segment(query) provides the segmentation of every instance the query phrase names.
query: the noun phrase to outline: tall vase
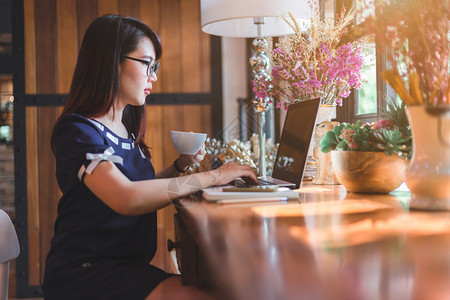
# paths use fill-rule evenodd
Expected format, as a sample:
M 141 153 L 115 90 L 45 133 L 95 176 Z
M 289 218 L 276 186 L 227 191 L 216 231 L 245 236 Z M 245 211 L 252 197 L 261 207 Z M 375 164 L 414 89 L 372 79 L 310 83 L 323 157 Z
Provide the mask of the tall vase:
M 331 117 L 335 107 L 334 105 L 321 104 L 319 108 L 318 113 L 316 119 L 316 124 L 312 141 L 308 153 L 309 157 L 311 157 L 315 160 L 316 164 L 316 171 L 312 183 L 320 185 L 321 184 L 339 184 L 339 182 L 335 176 L 331 161 L 331 153 L 323 153 L 320 149 L 320 140 L 323 138 L 327 131 L 332 130 L 335 126 L 339 124 L 338 122 L 331 122 Z
M 429 210 L 450 210 L 450 105 L 429 111 L 423 106 L 412 106 L 407 108 L 407 114 L 412 129 L 413 145 L 413 156 L 410 164 L 406 172 L 406 183 L 412 194 L 410 205 L 411 208 Z

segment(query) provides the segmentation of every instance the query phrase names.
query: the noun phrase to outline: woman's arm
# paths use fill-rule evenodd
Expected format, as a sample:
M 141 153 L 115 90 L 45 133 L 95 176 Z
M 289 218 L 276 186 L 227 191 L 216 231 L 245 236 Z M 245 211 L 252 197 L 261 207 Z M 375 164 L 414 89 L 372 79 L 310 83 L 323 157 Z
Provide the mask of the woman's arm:
M 156 173 L 156 177 L 157 179 L 166 178 L 176 177 L 181 175 L 184 174 L 179 172 L 175 169 L 174 164 L 175 162 L 168 167 Z M 187 168 L 188 167 L 184 167 L 183 170 Z M 180 158 L 177 158 L 177 162 L 178 160 Z
M 232 181 L 238 177 L 246 178 L 253 182 L 257 182 L 256 176 L 250 167 L 231 162 L 224 165 L 217 169 L 211 171 L 175 178 L 156 179 L 140 181 L 131 181 L 112 163 L 108 161 L 103 161 L 93 170 L 91 174 L 86 174 L 84 178 L 84 182 L 89 189 L 108 206 L 118 213 L 125 215 L 137 215 L 155 211 L 168 205 L 176 198 L 187 195 L 201 189 L 214 185 L 222 185 Z

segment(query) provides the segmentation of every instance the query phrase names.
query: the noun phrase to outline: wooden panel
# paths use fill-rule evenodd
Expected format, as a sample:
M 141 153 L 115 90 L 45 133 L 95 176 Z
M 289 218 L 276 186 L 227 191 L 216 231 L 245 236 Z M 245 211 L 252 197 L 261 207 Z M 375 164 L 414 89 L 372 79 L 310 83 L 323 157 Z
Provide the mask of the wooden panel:
M 183 106 L 176 106 L 168 105 L 163 107 L 163 127 L 164 145 L 163 143 L 164 155 L 163 162 L 165 167 L 169 166 L 179 155 L 174 147 L 170 137 L 170 131 L 173 130 L 183 131 L 184 119 L 183 110 Z
M 9 273 L 8 292 L 8 299 L 10 299 L 12 300 L 17 297 L 16 288 L 17 290 L 16 277 L 16 259 L 15 259 L 11 261 L 10 262 L 9 269 Z
M 158 33 L 160 32 L 160 7 L 159 0 L 140 0 L 140 19 Z
M 50 241 L 52 236 L 54 223 L 56 218 L 57 204 L 59 192 L 55 176 L 56 168 L 56 163 L 50 147 L 50 142 L 52 130 L 58 115 L 58 107 L 39 107 L 37 110 L 37 117 L 38 149 L 38 153 L 37 157 L 40 165 L 41 166 L 38 171 L 39 181 L 38 185 L 39 189 L 39 214 L 46 217 L 40 218 L 40 261 L 42 266 L 44 266 L 46 256 L 50 248 Z M 41 280 L 43 279 L 44 268 L 41 266 Z
M 177 263 L 180 265 L 181 263 L 182 277 L 182 285 L 193 285 L 198 282 L 197 261 L 198 258 L 197 253 L 197 247 L 194 240 L 190 234 L 184 223 L 178 214 L 174 214 L 174 227 L 176 240 L 179 244 L 180 248 L 176 250 L 177 252 L 177 258 L 181 260 Z
M 25 58 L 25 93 L 29 94 L 36 93 L 36 68 L 35 61 L 36 63 L 35 40 L 35 17 L 34 0 L 24 0 L 24 41 L 25 45 L 24 50 Z
M 176 210 L 172 204 L 166 207 L 157 211 L 157 219 L 158 217 L 157 228 L 158 235 L 157 238 L 157 251 L 155 256 L 151 262 L 155 266 L 164 270 L 171 273 L 178 273 L 175 265 L 170 254 L 167 249 L 167 244 L 168 238 L 175 242 L 175 232 L 173 222 L 173 216 Z
M 78 50 L 81 46 L 82 42 L 85 32 L 90 24 L 97 16 L 97 1 L 89 0 L 77 0 L 77 10 L 76 8 L 77 16 L 78 44 Z
M 39 278 L 42 283 L 45 259 L 49 249 L 51 236 L 53 231 L 54 215 L 50 213 L 52 209 L 56 212 L 56 206 L 51 197 L 52 191 L 56 190 L 57 185 L 54 176 L 49 176 L 49 174 L 54 174 L 54 161 L 49 146 L 49 134 L 50 126 L 46 126 L 53 119 L 47 108 L 42 109 L 37 109 L 37 112 L 35 124 L 38 124 L 37 131 L 37 161 L 44 167 L 38 168 L 38 180 L 37 187 L 30 187 L 30 191 L 36 192 L 38 190 L 37 198 L 31 198 L 30 201 L 35 201 L 31 205 L 38 208 L 39 214 L 34 216 L 34 221 L 39 220 L 38 231 L 29 236 L 30 240 L 39 248 L 35 250 L 39 256 L 39 261 L 35 262 L 38 257 L 32 257 L 34 264 L 29 266 L 30 273 L 35 272 L 29 277 L 34 283 Z M 56 2 L 51 0 L 43 0 L 35 3 L 35 30 L 36 34 L 35 38 L 36 44 L 40 47 L 36 47 L 36 74 L 38 74 L 36 81 L 36 92 L 53 94 L 57 92 L 57 79 L 56 60 L 57 56 L 56 47 L 56 34 L 55 30 L 56 18 Z M 37 234 L 39 234 L 39 243 L 36 245 L 37 239 Z M 45 215 L 45 218 L 40 218 L 39 215 Z M 34 166 L 30 166 L 31 171 Z
M 37 143 L 37 111 L 36 107 L 26 107 L 26 148 L 27 170 L 27 180 L 28 230 L 28 241 L 29 249 L 28 253 L 29 265 L 29 284 L 35 286 L 41 284 L 39 275 L 40 273 L 40 231 L 39 216 L 40 212 L 39 207 L 38 173 L 39 165 Z
M 57 36 L 58 80 L 58 93 L 69 93 L 71 82 L 76 63 L 77 55 L 77 40 L 76 21 L 77 17 L 76 12 L 76 0 L 56 0 L 57 24 Z
M 37 185 L 38 193 L 38 197 L 30 200 L 39 202 L 32 204 L 39 208 L 39 213 L 38 217 L 39 223 L 39 240 L 38 247 L 39 262 L 34 265 L 29 265 L 30 271 L 40 270 L 29 277 L 31 279 L 34 283 L 39 276 L 41 283 L 43 276 L 45 259 L 49 249 L 52 234 L 55 213 L 51 214 L 51 210 L 56 211 L 56 202 L 51 200 L 55 198 L 57 186 L 54 176 L 48 176 L 55 173 L 54 163 L 54 159 L 49 147 L 50 143 L 51 126 L 49 123 L 55 120 L 49 112 L 54 111 L 54 108 L 42 108 L 37 110 L 37 118 L 35 123 L 38 124 L 37 131 L 37 159 L 41 165 L 46 167 L 38 168 L 38 181 Z M 56 2 L 51 0 L 45 0 L 37 2 L 35 6 L 36 45 L 40 45 L 36 49 L 36 73 L 40 75 L 36 79 L 36 93 L 53 93 L 57 92 L 56 61 L 57 56 L 56 47 L 56 34 L 55 30 L 56 18 Z M 36 242 L 36 234 L 30 236 L 31 242 Z M 45 215 L 45 218 L 39 218 L 40 215 Z M 36 187 L 30 188 L 36 192 Z
M 175 0 L 166 0 L 161 2 L 161 13 L 162 17 L 161 22 L 161 36 L 164 52 L 164 59 L 161 65 L 160 78 L 161 92 L 182 92 L 181 86 L 180 52 L 180 41 L 179 37 L 180 33 L 179 22 L 180 18 L 179 7 L 179 1 Z
M 98 16 L 102 16 L 106 14 L 117 14 L 119 10 L 118 9 L 118 4 L 117 0 L 98 0 Z
M 183 108 L 183 131 L 204 132 L 203 123 L 203 116 L 199 115 L 201 114 L 203 105 L 185 105 L 181 108 Z
M 202 44 L 201 53 L 202 63 L 201 61 L 202 84 L 202 91 L 208 93 L 212 92 L 211 89 L 211 59 L 210 46 L 211 40 L 210 35 L 206 34 L 207 33 L 202 33 L 201 36 Z
M 212 116 L 211 105 L 207 104 L 209 105 L 203 105 L 202 108 L 201 112 L 202 116 L 202 128 L 204 128 L 204 130 L 203 132 L 207 133 L 208 137 L 214 138 L 212 135 L 212 122 L 211 118 Z
M 173 217 L 176 212 L 175 205 L 170 205 L 161 210 L 160 216 L 164 214 L 164 220 L 163 224 L 164 234 L 164 241 L 162 241 L 163 246 L 162 249 L 165 254 L 165 268 L 168 272 L 172 272 L 172 273 L 176 272 L 176 268 L 171 256 L 167 249 L 167 240 L 170 239 L 175 242 L 175 235 L 174 222 Z
M 182 74 L 182 90 L 185 92 L 201 92 L 201 74 L 200 70 L 201 52 L 201 37 L 200 14 L 200 4 L 198 0 L 183 0 L 180 7 L 181 15 L 181 39 L 182 47 L 181 52 Z
M 56 81 L 56 37 L 54 24 L 56 24 L 56 6 L 54 0 L 41 0 L 36 2 L 35 3 L 35 27 L 36 37 L 35 35 L 36 45 L 40 45 L 36 49 L 36 73 L 39 74 L 36 81 L 37 93 L 55 93 L 57 84 Z
M 125 17 L 130 16 L 135 18 L 139 18 L 139 2 L 135 0 L 118 0 L 119 6 L 119 11 L 120 15 Z
M 157 106 L 147 106 L 147 123 L 145 140 L 147 144 L 151 149 L 150 151 L 152 156 L 151 160 L 156 172 L 161 171 L 164 167 L 164 160 L 163 162 L 164 151 L 163 147 L 164 143 L 163 128 L 163 107 L 159 105 Z
M 167 272 L 167 259 L 168 253 L 166 249 L 165 250 L 167 241 L 166 234 L 164 226 L 165 215 L 161 209 L 157 211 L 157 250 L 154 257 L 150 263 L 155 266 Z
M 140 19 L 154 30 L 158 35 L 160 32 L 160 7 L 159 0 L 140 0 Z M 152 93 L 156 93 L 160 92 L 162 82 L 160 77 L 158 75 L 158 81 L 153 86 Z

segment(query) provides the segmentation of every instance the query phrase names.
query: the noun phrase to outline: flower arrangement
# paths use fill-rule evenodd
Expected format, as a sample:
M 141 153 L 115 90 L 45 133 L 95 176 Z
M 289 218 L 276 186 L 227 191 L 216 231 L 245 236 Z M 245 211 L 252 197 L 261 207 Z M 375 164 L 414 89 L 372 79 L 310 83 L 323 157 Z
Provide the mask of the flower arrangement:
M 449 13 L 448 2 L 439 0 L 375 0 L 376 12 L 374 16 L 369 17 L 364 28 L 367 33 L 375 33 L 378 44 L 387 48 L 387 58 L 393 68 L 382 73 L 382 78 L 389 83 L 403 101 L 409 105 L 419 105 L 423 104 L 434 106 L 446 104 L 450 104 L 449 49 L 448 23 Z
M 352 21 L 355 13 L 352 9 L 348 14 L 344 8 L 336 20 L 320 20 L 319 10 L 315 9 L 315 14 L 311 19 L 311 26 L 307 32 L 303 32 L 292 14 L 283 17 L 284 21 L 294 30 L 294 34 L 281 40 L 271 52 L 272 56 L 272 64 L 271 77 L 255 79 L 253 83 L 256 96 L 260 98 L 270 97 L 277 100 L 277 109 L 283 105 L 287 108 L 288 104 L 318 96 L 322 97 L 321 104 L 342 104 L 342 99 L 348 97 L 352 88 L 360 89 L 361 83 L 361 71 L 363 63 L 363 58 L 360 45 L 356 42 L 350 43 L 342 43 L 342 36 Z
M 364 124 L 360 121 L 350 124 L 344 123 L 337 126 L 331 131 L 328 131 L 320 143 L 321 150 L 326 153 L 332 150 L 351 151 L 374 151 L 383 152 L 389 156 L 395 154 L 403 158 L 411 158 L 411 131 L 407 119 L 405 111 L 405 104 L 397 105 L 392 102 L 388 103 L 390 110 L 384 111 L 387 118 L 378 120 L 375 124 Z
M 250 138 L 250 139 L 244 142 L 236 139 L 230 141 L 226 143 L 213 138 L 207 138 L 205 144 L 206 155 L 202 161 L 193 165 L 188 169 L 187 174 L 190 174 L 207 171 L 218 168 L 225 163 L 232 161 L 249 166 L 256 171 L 259 167 L 259 137 L 254 133 Z M 271 174 L 272 172 L 279 144 L 274 142 L 272 139 L 266 139 L 266 170 L 267 174 Z

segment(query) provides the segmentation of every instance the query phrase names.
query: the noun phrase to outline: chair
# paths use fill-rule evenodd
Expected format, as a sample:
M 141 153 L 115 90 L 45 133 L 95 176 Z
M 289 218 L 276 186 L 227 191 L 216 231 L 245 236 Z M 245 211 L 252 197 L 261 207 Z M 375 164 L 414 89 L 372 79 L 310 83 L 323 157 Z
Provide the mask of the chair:
M 0 209 L 0 300 L 6 300 L 8 297 L 8 288 L 9 270 L 9 266 L 10 260 L 14 259 L 19 255 L 20 251 L 17 235 L 14 227 L 8 215 L 4 211 Z

